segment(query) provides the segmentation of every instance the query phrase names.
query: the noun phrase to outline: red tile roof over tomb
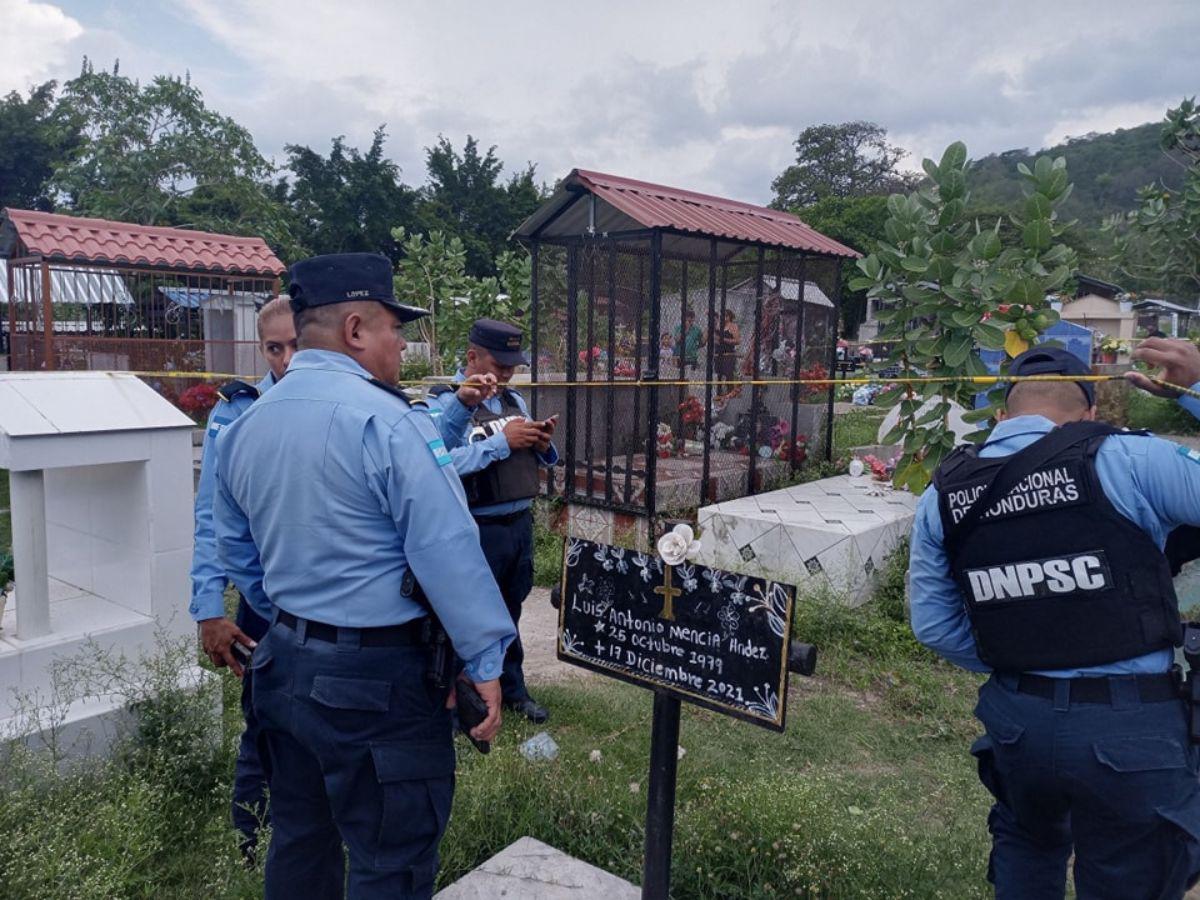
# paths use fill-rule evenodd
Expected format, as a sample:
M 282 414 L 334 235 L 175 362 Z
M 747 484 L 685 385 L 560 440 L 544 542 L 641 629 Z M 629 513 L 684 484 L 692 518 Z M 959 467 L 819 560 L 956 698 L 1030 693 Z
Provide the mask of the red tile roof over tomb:
M 517 236 L 530 237 L 544 225 L 550 225 L 581 187 L 645 228 L 665 228 L 705 237 L 715 237 L 732 241 L 757 243 L 840 257 L 857 258 L 859 253 L 813 229 L 793 214 L 747 203 L 583 169 L 575 169 L 564 180 L 555 196 L 517 229 Z
M 14 234 L 28 253 L 51 259 L 101 265 L 149 266 L 179 270 L 278 277 L 286 268 L 262 238 L 236 236 L 165 227 L 143 225 L 9 208 L 0 215 L 0 246 L 12 246 Z

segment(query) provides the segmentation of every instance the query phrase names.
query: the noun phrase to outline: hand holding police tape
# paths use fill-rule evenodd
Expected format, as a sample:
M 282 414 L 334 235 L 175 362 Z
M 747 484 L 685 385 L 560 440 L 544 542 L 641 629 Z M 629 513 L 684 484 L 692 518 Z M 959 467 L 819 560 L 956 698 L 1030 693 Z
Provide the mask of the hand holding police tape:
M 1200 349 L 1190 341 L 1171 340 L 1163 338 L 1146 338 L 1133 353 L 1134 359 L 1160 369 L 1159 377 L 1153 377 L 1134 371 L 1126 373 L 1125 378 L 1139 388 L 1155 395 L 1172 398 L 1180 396 L 1179 385 L 1191 386 L 1200 380 Z

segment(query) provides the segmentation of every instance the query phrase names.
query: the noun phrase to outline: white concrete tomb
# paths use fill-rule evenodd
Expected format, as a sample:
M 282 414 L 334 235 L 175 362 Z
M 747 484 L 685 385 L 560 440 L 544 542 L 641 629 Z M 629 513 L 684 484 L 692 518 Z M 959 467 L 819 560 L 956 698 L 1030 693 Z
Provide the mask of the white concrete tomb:
M 60 373 L 0 373 L 0 468 L 9 470 L 16 592 L 0 624 L 0 738 L 22 731 L 15 697 L 49 692 L 52 660 L 78 653 L 90 637 L 102 649 L 133 656 L 154 650 L 158 629 L 171 638 L 191 632 L 193 626 L 186 613 L 192 540 L 191 420 L 137 378 L 125 373 L 68 372 Z M 101 722 L 117 710 L 114 702 L 95 700 L 77 703 L 66 712 L 66 728 Z
M 821 581 L 854 606 L 870 599 L 875 573 L 911 527 L 918 499 L 911 494 L 876 483 L 865 476 L 836 476 L 757 495 L 743 497 L 699 509 L 700 547 L 697 563 L 802 586 Z

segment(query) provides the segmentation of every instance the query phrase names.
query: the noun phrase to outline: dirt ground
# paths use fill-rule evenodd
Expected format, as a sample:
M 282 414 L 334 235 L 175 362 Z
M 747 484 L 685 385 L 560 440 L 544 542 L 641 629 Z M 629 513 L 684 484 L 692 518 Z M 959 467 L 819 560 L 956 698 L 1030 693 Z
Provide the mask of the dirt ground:
M 535 587 L 523 605 L 520 628 L 525 653 L 524 670 L 528 682 L 533 685 L 560 682 L 571 679 L 592 677 L 592 673 L 579 667 L 559 662 L 556 657 L 557 611 L 551 606 L 549 589 Z

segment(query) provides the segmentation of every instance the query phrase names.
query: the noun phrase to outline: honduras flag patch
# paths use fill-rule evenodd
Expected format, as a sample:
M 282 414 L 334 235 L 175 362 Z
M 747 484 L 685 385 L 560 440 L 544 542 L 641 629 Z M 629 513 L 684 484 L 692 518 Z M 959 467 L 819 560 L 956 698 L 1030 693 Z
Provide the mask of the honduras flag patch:
M 446 448 L 444 442 L 441 438 L 437 438 L 428 442 L 428 446 L 432 452 L 440 468 L 450 464 L 451 460 L 451 456 L 449 452 Z
M 1182 445 L 1177 448 L 1178 453 L 1195 463 L 1200 464 L 1200 450 L 1192 449 Z

